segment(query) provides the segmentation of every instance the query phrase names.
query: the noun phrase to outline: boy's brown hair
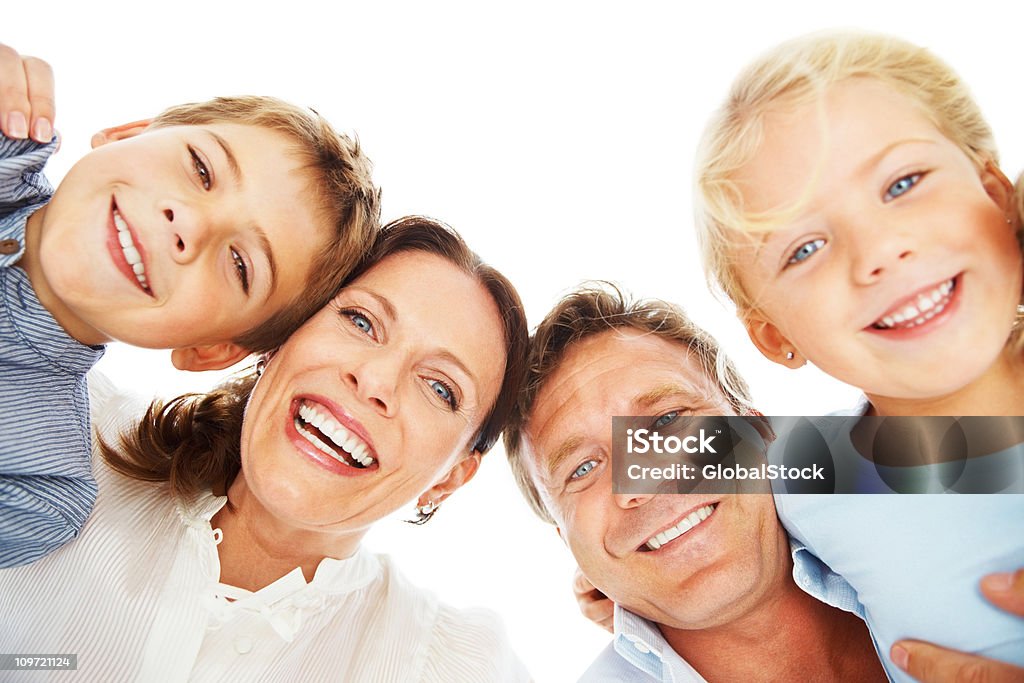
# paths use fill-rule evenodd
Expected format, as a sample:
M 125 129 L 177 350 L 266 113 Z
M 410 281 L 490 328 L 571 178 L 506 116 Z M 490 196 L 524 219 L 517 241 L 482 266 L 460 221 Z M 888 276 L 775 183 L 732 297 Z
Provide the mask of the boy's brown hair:
M 153 120 L 150 127 L 164 127 L 228 122 L 256 126 L 279 132 L 292 142 L 297 156 L 311 180 L 309 201 L 328 219 L 333 229 L 326 246 L 309 266 L 305 287 L 296 293 L 288 303 L 266 320 L 260 321 L 232 342 L 254 352 L 267 352 L 277 347 L 308 318 L 323 307 L 335 294 L 347 276 L 370 248 L 379 229 L 380 193 L 371 178 L 372 163 L 364 154 L 357 140 L 336 132 L 330 124 L 314 110 L 301 108 L 275 98 L 260 96 L 217 97 L 205 102 L 179 105 L 167 109 Z

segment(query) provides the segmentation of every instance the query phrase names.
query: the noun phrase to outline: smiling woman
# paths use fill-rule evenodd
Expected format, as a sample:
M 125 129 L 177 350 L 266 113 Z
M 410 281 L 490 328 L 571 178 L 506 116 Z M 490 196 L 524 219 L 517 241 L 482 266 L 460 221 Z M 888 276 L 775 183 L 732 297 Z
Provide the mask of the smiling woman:
M 471 478 L 504 424 L 524 370 L 527 326 L 517 294 L 505 278 L 479 260 L 452 231 L 428 219 L 409 218 L 388 226 L 350 284 L 267 359 L 261 375 L 245 378 L 212 393 L 153 405 L 115 451 L 109 444 L 125 414 L 123 402 L 102 386 L 96 393 L 97 423 L 108 441 L 99 468 L 99 501 L 80 539 L 61 553 L 0 575 L 4 612 L 10 626 L 0 638 L 0 651 L 44 649 L 81 652 L 80 671 L 92 680 L 247 680 L 516 681 L 528 678 L 493 614 L 476 610 L 457 611 L 408 583 L 388 559 L 360 549 L 360 542 L 373 523 L 408 503 L 432 510 Z

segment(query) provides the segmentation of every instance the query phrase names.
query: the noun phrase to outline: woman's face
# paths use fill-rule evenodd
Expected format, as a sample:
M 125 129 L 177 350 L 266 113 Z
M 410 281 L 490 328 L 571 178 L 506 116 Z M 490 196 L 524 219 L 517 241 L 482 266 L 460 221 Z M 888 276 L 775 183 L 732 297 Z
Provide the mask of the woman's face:
M 309 530 L 360 530 L 408 503 L 433 486 L 461 482 L 465 469 L 457 465 L 469 456 L 475 434 L 499 394 L 505 363 L 502 320 L 494 300 L 480 283 L 447 260 L 421 251 L 389 255 L 348 287 L 287 340 L 270 361 L 254 391 L 245 416 L 241 440 L 242 476 L 255 498 L 279 520 Z

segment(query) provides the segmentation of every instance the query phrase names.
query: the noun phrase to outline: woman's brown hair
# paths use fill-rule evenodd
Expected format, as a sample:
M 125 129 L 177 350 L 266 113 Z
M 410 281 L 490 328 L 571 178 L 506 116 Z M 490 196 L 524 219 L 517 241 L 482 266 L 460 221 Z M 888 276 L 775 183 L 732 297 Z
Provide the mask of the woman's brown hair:
M 111 468 L 131 478 L 147 481 L 168 481 L 173 494 L 188 495 L 212 486 L 227 486 L 239 471 L 241 431 L 245 408 L 258 378 L 256 369 L 230 381 L 205 394 L 188 394 L 169 401 L 154 401 L 138 423 L 120 436 L 118 448 L 100 440 L 101 453 Z M 528 328 L 521 300 L 513 285 L 499 272 L 482 261 L 453 229 L 435 220 L 418 216 L 411 216 L 394 221 L 383 228 L 370 251 L 357 266 L 348 281 L 353 281 L 389 255 L 406 252 L 425 252 L 443 257 L 477 279 L 491 295 L 502 318 L 504 330 L 505 369 L 501 388 L 493 406 L 483 420 L 473 442 L 473 452 L 486 453 L 496 442 L 512 411 L 524 376 L 528 346 Z

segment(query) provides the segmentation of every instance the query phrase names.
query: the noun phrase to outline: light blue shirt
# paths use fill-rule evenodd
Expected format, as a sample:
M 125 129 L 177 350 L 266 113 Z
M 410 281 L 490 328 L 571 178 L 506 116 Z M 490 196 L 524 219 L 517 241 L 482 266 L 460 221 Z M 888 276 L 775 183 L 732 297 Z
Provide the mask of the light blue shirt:
M 44 146 L 29 140 L 12 140 L 0 135 L 0 240 L 11 254 L 0 254 L 0 568 L 30 563 L 73 539 L 84 523 L 96 498 L 96 486 L 91 472 L 88 398 L 85 374 L 103 353 L 102 347 L 87 347 L 70 337 L 40 303 L 25 272 L 14 265 L 24 253 L 25 225 L 29 216 L 50 200 L 53 190 L 42 174 L 43 166 L 56 147 L 56 140 Z
M 615 637 L 582 676 L 579 683 L 706 683 L 708 682 L 667 643 L 656 624 L 616 605 L 614 619 Z M 834 607 L 853 613 L 863 619 L 864 615 L 856 594 L 847 582 L 822 563 L 801 544 L 791 539 L 790 543 L 793 560 L 793 577 L 798 586 L 813 597 Z

